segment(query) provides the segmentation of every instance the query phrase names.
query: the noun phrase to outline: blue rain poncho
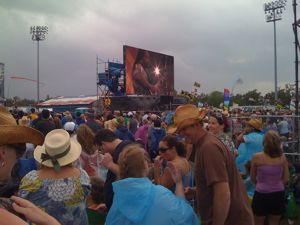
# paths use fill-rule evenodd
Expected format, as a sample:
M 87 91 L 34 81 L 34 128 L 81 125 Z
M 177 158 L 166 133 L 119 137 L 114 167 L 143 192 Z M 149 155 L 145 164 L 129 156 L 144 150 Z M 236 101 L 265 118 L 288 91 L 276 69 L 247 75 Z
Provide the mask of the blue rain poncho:
M 243 136 L 245 142 L 240 144 L 239 148 L 238 149 L 238 155 L 236 159 L 236 163 L 238 168 L 242 173 L 246 173 L 245 164 L 248 162 L 246 161 L 252 160 L 254 154 L 263 150 L 263 140 L 264 136 L 263 133 L 253 132 Z
M 196 214 L 190 205 L 183 199 L 176 196 L 170 191 L 162 186 L 153 184 L 148 178 L 129 178 L 120 180 L 113 183 L 114 197 L 112 206 L 107 216 L 106 225 L 161 225 L 196 225 L 200 224 Z

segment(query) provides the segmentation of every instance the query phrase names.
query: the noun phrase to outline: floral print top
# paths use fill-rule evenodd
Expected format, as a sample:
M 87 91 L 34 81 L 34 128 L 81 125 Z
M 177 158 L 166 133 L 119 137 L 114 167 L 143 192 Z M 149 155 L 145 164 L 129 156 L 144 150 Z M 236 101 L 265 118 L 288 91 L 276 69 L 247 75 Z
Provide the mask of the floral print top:
M 222 132 L 222 133 L 218 135 L 218 137 L 229 149 L 232 154 L 235 155 L 236 149 L 236 148 L 232 140 L 229 135 L 226 135 L 228 134 Z
M 27 199 L 35 204 L 40 208 L 45 211 L 49 214 L 54 217 L 63 225 L 88 225 L 88 220 L 86 212 L 86 206 L 85 202 L 86 198 L 90 191 L 90 180 L 88 175 L 84 170 L 80 170 L 80 177 L 71 177 L 59 179 L 40 179 L 36 170 L 33 170 L 26 175 L 22 180 L 19 190 L 19 196 L 23 198 Z

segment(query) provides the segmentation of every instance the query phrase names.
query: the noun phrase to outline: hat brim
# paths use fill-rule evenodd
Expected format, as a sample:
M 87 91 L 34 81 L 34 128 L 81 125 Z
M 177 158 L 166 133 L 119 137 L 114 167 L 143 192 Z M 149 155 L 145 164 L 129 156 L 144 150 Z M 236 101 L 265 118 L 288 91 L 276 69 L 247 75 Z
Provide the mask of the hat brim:
M 64 166 L 69 164 L 77 160 L 79 157 L 81 153 L 81 147 L 79 143 L 75 141 L 71 140 L 70 141 L 70 149 L 69 153 L 65 156 L 61 158 L 57 159 L 58 162 L 60 166 Z M 43 162 L 42 163 L 41 155 L 46 153 L 44 144 L 43 146 L 38 146 L 35 148 L 34 155 L 35 160 L 41 164 L 46 166 L 49 167 L 53 167 L 51 160 L 47 160 Z
M 203 109 L 200 112 L 199 110 L 199 114 L 198 118 L 189 118 L 185 119 L 176 125 L 177 124 L 169 124 L 167 127 L 167 133 L 169 134 L 173 134 L 177 132 L 180 132 L 181 129 L 188 126 L 201 122 L 205 117 L 208 111 L 209 110 Z
M 192 125 L 195 124 L 199 123 L 201 120 L 202 119 L 197 119 L 189 118 L 191 119 L 187 119 L 183 121 L 179 124 L 177 126 L 177 131 L 179 132 L 184 128 Z
M 167 134 L 174 134 L 176 132 L 177 128 L 178 127 L 174 124 L 169 124 L 166 129 Z
M 251 123 L 247 123 L 248 125 L 249 126 L 256 129 L 257 130 L 262 131 L 262 127 L 257 127 L 259 126 L 254 125 Z
M 14 144 L 29 143 L 37 145 L 42 145 L 44 141 L 44 135 L 39 131 L 35 129 L 23 126 L 13 125 L 1 125 L 0 128 L 0 144 Z

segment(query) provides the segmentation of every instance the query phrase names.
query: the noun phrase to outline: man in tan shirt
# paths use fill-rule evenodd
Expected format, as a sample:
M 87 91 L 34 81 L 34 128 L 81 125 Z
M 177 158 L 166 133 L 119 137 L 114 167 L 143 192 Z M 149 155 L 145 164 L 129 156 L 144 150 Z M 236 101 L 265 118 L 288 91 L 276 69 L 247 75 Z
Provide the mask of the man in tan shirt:
M 242 179 L 237 170 L 234 159 L 227 147 L 215 136 L 204 130 L 200 124 L 206 113 L 205 111 L 200 111 L 195 105 L 185 105 L 177 107 L 174 117 L 174 123 L 173 127 L 169 128 L 170 132 L 177 132 L 185 137 L 186 142 L 193 144 L 196 150 L 195 159 L 195 177 L 196 185 L 197 207 L 203 225 L 254 225 L 253 214 L 248 199 Z

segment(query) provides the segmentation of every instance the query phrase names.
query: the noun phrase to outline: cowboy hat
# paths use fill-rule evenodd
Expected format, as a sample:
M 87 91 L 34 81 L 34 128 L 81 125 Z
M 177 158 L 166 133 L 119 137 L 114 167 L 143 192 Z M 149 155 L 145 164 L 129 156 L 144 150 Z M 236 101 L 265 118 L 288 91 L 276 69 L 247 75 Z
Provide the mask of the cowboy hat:
M 262 131 L 262 120 L 258 118 L 253 118 L 249 120 L 247 124 L 252 127 L 260 131 Z
M 62 115 L 67 116 L 71 116 L 71 113 L 68 111 L 66 111 L 62 113 L 64 114 Z
M 71 139 L 69 133 L 62 129 L 55 129 L 48 133 L 45 138 L 44 145 L 35 147 L 34 156 L 35 160 L 43 165 L 50 167 L 54 167 L 55 171 L 59 171 L 60 167 L 67 165 L 73 162 L 78 159 L 81 153 L 81 145 L 77 142 Z
M 42 133 L 35 129 L 23 126 L 21 126 L 17 125 L 16 121 L 10 113 L 2 106 L 0 106 L 0 144 L 12 144 L 31 143 L 36 145 L 40 145 L 42 144 L 44 140 L 44 136 Z
M 169 124 L 167 127 L 167 133 L 171 134 L 181 130 L 181 129 L 185 127 L 196 123 L 200 121 L 204 118 L 207 113 L 208 110 L 205 108 L 200 109 L 200 111 L 195 105 L 189 104 L 185 104 L 187 105 L 182 105 L 176 108 L 175 113 L 173 119 L 173 124 Z

